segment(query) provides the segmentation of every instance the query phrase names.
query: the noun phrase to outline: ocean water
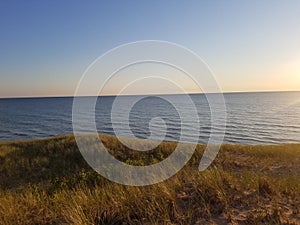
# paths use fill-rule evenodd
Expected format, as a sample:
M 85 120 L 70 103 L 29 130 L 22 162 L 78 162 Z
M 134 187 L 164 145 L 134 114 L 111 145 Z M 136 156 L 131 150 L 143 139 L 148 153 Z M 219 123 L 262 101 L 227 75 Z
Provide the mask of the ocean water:
M 266 92 L 262 93 L 228 93 L 224 94 L 226 106 L 226 114 L 227 118 L 224 142 L 231 143 L 254 144 L 276 144 L 300 142 L 300 92 Z M 69 134 L 73 132 L 72 123 L 72 109 L 73 97 L 61 97 L 59 98 L 20 98 L 0 99 L 0 141 L 41 138 L 62 134 Z M 132 133 L 135 137 L 144 139 L 149 138 L 151 134 L 149 124 L 152 118 L 160 118 L 164 120 L 165 126 L 161 126 L 161 123 L 152 123 L 151 129 L 159 132 L 165 130 L 164 140 L 177 141 L 183 133 L 187 142 L 189 137 L 193 137 L 198 132 L 197 138 L 199 143 L 206 143 L 211 131 L 211 115 L 208 103 L 204 94 L 192 94 L 191 97 L 197 109 L 198 116 L 200 123 L 195 123 L 192 118 L 183 126 L 179 114 L 174 106 L 170 103 L 157 96 L 145 96 L 131 108 L 129 116 L 129 130 L 124 129 L 123 121 L 116 118 L 115 129 L 123 128 L 124 137 Z M 115 97 L 109 96 L 104 97 L 99 97 L 95 109 L 95 119 L 98 132 L 113 135 L 115 134 L 112 124 L 111 115 L 111 110 Z M 184 104 L 184 98 L 179 95 L 172 95 L 171 97 L 176 104 Z M 120 99 L 126 103 L 132 101 L 133 96 L 125 96 Z M 122 118 L 122 110 L 114 116 Z M 88 103 L 90 97 L 84 97 Z M 185 107 L 187 115 L 190 109 Z M 183 130 L 182 127 L 189 128 Z

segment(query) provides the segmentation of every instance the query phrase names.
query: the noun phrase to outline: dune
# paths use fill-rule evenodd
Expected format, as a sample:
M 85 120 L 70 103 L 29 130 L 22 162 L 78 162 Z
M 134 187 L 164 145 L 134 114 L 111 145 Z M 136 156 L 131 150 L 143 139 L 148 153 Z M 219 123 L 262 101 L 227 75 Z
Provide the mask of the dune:
M 39 140 L 0 142 L 0 218 L 1 224 L 177 224 L 300 224 L 300 144 L 270 145 L 249 145 L 223 144 L 217 157 L 209 168 L 201 173 L 198 169 L 198 165 L 205 146 L 199 143 L 193 156 L 186 166 L 174 176 L 165 181 L 153 185 L 138 187 L 127 186 L 114 183 L 95 173 L 84 160 L 77 147 L 75 139 L 72 134 Z M 101 135 L 102 140 L 116 158 L 132 165 L 149 165 L 164 159 L 175 149 L 177 143 L 169 142 L 163 142 L 154 150 L 147 152 L 132 151 L 124 146 L 113 136 Z M 143 146 L 142 141 L 136 144 Z

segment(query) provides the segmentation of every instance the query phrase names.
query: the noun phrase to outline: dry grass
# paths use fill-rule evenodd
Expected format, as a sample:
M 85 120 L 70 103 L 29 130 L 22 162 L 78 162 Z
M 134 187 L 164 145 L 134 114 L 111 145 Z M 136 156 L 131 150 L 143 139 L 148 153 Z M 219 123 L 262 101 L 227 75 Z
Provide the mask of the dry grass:
M 73 136 L 61 136 L 43 140 L 0 143 L 0 224 L 154 224 L 300 224 L 300 145 L 264 146 L 223 145 L 217 158 L 209 169 L 200 173 L 197 168 L 201 155 L 205 146 L 199 145 L 193 157 L 185 168 L 168 180 L 155 185 L 140 187 L 132 187 L 116 184 L 109 181 L 97 174 L 86 164 L 78 150 Z M 114 137 L 106 136 L 101 136 L 103 141 L 110 149 L 111 153 L 121 160 L 134 165 L 143 165 L 155 163 L 167 157 L 176 147 L 176 143 L 163 143 L 153 151 L 141 153 L 136 151 L 131 151 L 117 141 Z M 136 145 L 142 147 L 145 143 L 140 142 Z

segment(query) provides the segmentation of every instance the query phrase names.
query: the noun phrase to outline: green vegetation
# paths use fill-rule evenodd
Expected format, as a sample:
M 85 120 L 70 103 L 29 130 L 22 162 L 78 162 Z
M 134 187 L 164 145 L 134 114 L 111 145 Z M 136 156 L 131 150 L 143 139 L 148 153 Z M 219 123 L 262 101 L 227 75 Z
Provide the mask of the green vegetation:
M 86 164 L 77 148 L 74 136 L 61 136 L 42 140 L 0 143 L 0 224 L 151 224 L 300 224 L 300 145 L 295 144 L 272 146 L 261 146 L 223 145 L 219 154 L 209 169 L 200 173 L 197 168 L 205 146 L 199 144 L 194 155 L 187 165 L 177 174 L 171 178 L 158 184 L 142 187 L 132 187 L 120 185 L 109 181 L 96 173 Z M 131 151 L 118 142 L 116 138 L 108 136 L 101 136 L 104 143 L 117 158 L 130 164 L 143 165 L 155 163 L 167 157 L 176 147 L 176 143 L 164 142 L 153 151 L 147 152 Z M 145 143 L 137 141 L 136 145 L 142 147 Z

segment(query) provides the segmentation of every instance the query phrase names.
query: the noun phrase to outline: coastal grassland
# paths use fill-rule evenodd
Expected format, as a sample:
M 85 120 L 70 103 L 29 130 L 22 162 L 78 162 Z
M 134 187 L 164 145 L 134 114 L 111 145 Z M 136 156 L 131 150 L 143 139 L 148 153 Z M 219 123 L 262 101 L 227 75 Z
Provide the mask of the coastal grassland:
M 113 183 L 94 172 L 84 160 L 78 150 L 75 140 L 72 135 L 66 135 L 41 140 L 6 142 L 0 143 L 0 224 L 176 224 L 300 224 L 300 144 L 253 146 L 224 144 L 212 165 L 205 172 L 199 172 L 197 168 L 205 147 L 204 145 L 198 145 L 193 156 L 186 166 L 178 173 L 166 181 L 153 185 L 141 187 L 132 187 Z M 114 137 L 101 135 L 101 139 L 115 157 L 129 164 L 136 165 L 147 165 L 159 162 L 171 154 L 177 143 L 164 142 L 155 149 L 148 152 L 133 151 L 125 147 Z M 142 148 L 148 143 L 135 141 L 136 146 Z

